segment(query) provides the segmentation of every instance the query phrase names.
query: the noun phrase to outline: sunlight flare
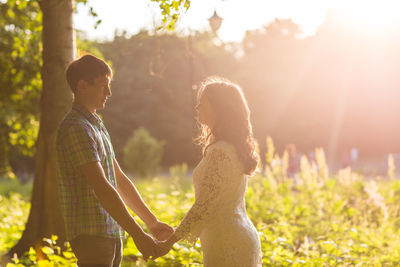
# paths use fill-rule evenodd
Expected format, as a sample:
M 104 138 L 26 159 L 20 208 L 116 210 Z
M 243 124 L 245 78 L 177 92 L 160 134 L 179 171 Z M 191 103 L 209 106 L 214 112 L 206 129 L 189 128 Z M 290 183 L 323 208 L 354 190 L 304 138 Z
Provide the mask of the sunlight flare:
M 367 31 L 377 33 L 392 31 L 394 26 L 398 26 L 400 21 L 398 14 L 398 10 L 400 10 L 400 1 L 394 0 L 385 0 L 381 1 L 373 0 L 354 0 L 350 1 L 342 0 L 340 1 L 334 1 L 334 5 L 333 10 L 338 13 L 345 22 L 349 23 L 349 27 L 355 28 L 356 30 L 363 31 Z

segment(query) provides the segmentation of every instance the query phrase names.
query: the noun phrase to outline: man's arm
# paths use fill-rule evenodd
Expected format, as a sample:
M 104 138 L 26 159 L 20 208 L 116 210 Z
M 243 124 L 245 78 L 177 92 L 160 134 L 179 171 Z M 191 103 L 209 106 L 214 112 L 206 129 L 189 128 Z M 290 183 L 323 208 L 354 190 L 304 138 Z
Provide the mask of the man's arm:
M 105 176 L 103 168 L 99 162 L 91 162 L 81 166 L 82 171 L 83 171 L 101 204 L 104 208 L 121 226 L 124 229 L 131 235 L 139 251 L 143 254 L 145 261 L 150 256 L 157 254 L 157 247 L 153 239 L 141 229 L 129 212 L 116 189 L 109 183 Z
M 122 198 L 129 208 L 143 220 L 151 232 L 157 239 L 164 240 L 168 238 L 173 232 L 173 228 L 164 223 L 158 221 L 156 217 L 150 210 L 147 206 L 137 190 L 134 184 L 130 180 L 123 172 L 120 167 L 115 157 L 113 161 L 116 175 L 117 183 L 117 189 Z

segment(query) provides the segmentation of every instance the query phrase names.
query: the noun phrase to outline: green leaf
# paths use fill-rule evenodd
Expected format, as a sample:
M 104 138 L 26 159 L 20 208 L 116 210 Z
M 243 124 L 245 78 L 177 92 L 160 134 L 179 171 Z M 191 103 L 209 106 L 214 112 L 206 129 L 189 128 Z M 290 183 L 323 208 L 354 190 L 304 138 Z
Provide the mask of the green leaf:
M 65 251 L 62 253 L 65 258 L 70 259 L 75 257 L 74 253 L 66 251 Z
M 54 265 L 54 263 L 50 262 L 47 260 L 39 260 L 38 263 L 38 267 L 53 267 Z
M 8 9 L 7 11 L 7 15 L 9 19 L 14 19 L 15 18 L 15 14 L 12 9 Z
M 54 250 L 52 248 L 45 246 L 41 248 L 42 252 L 47 255 L 49 255 L 54 254 Z

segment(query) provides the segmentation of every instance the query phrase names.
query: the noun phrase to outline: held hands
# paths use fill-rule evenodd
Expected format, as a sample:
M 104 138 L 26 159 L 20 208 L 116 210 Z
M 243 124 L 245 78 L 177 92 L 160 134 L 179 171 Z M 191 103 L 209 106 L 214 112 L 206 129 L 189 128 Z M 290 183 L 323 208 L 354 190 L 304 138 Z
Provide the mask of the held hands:
M 152 256 L 151 259 L 155 260 L 156 258 L 161 257 L 165 255 L 169 252 L 172 247 L 174 243 L 171 244 L 166 242 L 168 241 L 168 238 L 172 236 L 174 232 L 174 229 L 170 226 L 169 225 L 164 223 L 157 220 L 157 222 L 152 225 L 149 226 L 149 229 L 154 237 L 156 237 L 158 240 L 155 241 L 157 247 L 156 250 L 156 255 Z
M 153 249 L 151 254 L 149 255 L 142 253 L 145 260 L 146 262 L 149 258 L 150 259 L 154 260 L 165 255 L 170 251 L 172 247 L 175 242 L 172 234 L 167 240 L 163 241 L 155 240 L 153 238 L 154 245 L 154 249 Z
M 139 237 L 134 238 L 135 245 L 142 254 L 145 261 L 147 261 L 149 258 L 153 260 L 166 254 L 167 254 L 172 247 L 173 243 L 170 244 L 165 241 L 161 242 L 162 241 L 156 241 L 148 234 L 143 232 L 144 234 Z M 152 235 L 159 240 L 166 240 L 174 234 L 174 229 L 169 225 L 164 223 L 157 220 L 153 225 L 147 225 Z
M 151 233 L 157 240 L 161 240 L 162 241 L 166 240 L 174 233 L 174 229 L 170 226 L 169 225 L 157 220 L 154 224 L 148 226 Z
M 166 255 L 172 247 L 173 244 L 167 243 L 169 241 L 156 241 L 149 235 L 145 233 L 144 232 L 142 237 L 134 239 L 135 244 L 138 249 L 142 254 L 143 255 L 143 259 L 147 262 L 149 258 L 153 260 L 157 259 L 159 257 Z
M 144 232 L 143 232 L 139 235 L 135 235 L 137 236 L 132 235 L 135 244 L 138 249 L 142 254 L 145 261 L 147 261 L 149 257 L 154 256 L 160 254 L 158 245 L 156 244 L 154 240 L 151 236 Z
M 166 254 L 170 251 L 175 242 L 176 242 L 180 239 L 178 237 L 173 234 L 171 235 L 170 235 L 168 239 L 164 241 L 159 241 L 157 240 L 155 241 L 159 249 L 158 252 L 159 253 L 158 257 L 164 256 Z

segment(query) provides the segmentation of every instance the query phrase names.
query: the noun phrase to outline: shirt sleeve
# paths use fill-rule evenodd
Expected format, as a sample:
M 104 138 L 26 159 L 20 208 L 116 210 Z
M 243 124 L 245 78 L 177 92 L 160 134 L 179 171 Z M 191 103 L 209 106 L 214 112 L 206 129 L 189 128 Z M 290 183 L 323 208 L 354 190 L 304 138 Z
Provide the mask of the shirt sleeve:
M 204 159 L 205 161 L 203 166 L 204 170 L 200 178 L 199 187 L 197 191 L 195 203 L 188 212 L 180 224 L 176 229 L 175 234 L 179 239 L 185 239 L 192 243 L 196 241 L 207 222 L 216 211 L 216 207 L 219 201 L 221 194 L 224 190 L 224 185 L 229 177 L 232 164 L 231 160 L 227 153 L 223 150 L 216 148 L 207 153 Z
M 63 140 L 60 140 L 63 144 L 65 151 L 74 166 L 80 166 L 92 162 L 100 161 L 95 134 L 89 127 L 79 124 L 74 124 L 69 127 L 67 131 L 63 136 Z

